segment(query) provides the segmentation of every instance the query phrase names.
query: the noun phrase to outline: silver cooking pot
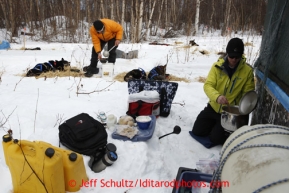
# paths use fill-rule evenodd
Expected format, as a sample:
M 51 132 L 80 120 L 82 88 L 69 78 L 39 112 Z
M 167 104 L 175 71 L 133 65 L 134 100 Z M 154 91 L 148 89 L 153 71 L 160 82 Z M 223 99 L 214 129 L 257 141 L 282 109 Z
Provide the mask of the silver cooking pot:
M 232 133 L 233 132 L 239 128 L 245 125 L 248 125 L 248 116 L 253 110 L 256 107 L 258 99 L 257 93 L 254 91 L 249 91 L 242 97 L 239 103 L 239 106 L 224 106 L 222 107 L 221 120 L 221 124 L 224 129 L 228 132 Z

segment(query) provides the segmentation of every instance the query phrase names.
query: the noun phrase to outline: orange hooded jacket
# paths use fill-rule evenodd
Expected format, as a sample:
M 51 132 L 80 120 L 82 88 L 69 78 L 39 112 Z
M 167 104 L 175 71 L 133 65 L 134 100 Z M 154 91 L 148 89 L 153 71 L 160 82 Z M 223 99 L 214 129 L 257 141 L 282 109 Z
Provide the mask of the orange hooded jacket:
M 123 33 L 123 29 L 121 25 L 118 23 L 112 20 L 108 19 L 102 19 L 100 20 L 104 25 L 104 31 L 101 33 L 97 33 L 97 32 L 93 25 L 90 28 L 90 33 L 92 40 L 93 45 L 96 52 L 96 53 L 100 53 L 101 51 L 101 47 L 100 40 L 102 40 L 106 42 L 114 38 L 116 38 L 116 40 L 122 40 Z

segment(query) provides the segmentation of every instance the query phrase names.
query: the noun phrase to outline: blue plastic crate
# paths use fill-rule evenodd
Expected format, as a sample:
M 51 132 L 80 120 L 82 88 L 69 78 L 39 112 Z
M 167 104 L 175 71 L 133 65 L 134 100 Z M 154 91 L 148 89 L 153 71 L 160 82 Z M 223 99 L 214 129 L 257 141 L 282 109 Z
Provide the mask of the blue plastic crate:
M 180 179 L 176 179 L 176 184 L 177 182 L 175 189 L 175 193 L 191 193 L 192 191 L 192 186 L 201 186 L 201 184 L 197 185 L 196 183 L 198 183 L 205 182 L 210 183 L 212 179 L 212 175 L 193 171 L 186 171 L 182 172 L 179 178 Z

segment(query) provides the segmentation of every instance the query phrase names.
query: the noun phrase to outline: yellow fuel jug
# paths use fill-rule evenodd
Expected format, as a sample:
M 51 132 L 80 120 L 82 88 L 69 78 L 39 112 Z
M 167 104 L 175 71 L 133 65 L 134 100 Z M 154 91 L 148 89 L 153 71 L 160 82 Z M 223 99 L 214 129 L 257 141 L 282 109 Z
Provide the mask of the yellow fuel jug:
M 1 138 L 3 139 L 2 144 L 4 154 L 5 158 L 6 165 L 8 166 L 7 155 L 7 149 L 12 143 L 12 137 L 8 134 L 6 135 L 5 135 Z
M 83 159 L 82 155 L 71 151 L 69 150 L 62 149 L 51 145 L 51 144 L 41 141 L 35 141 L 41 146 L 52 147 L 56 151 L 61 153 L 63 158 L 64 179 L 65 185 L 65 190 L 70 192 L 74 192 L 79 191 L 81 186 L 83 182 L 88 181 L 88 177 L 87 177 Z
M 7 149 L 5 154 L 6 158 L 10 171 L 12 179 L 13 189 L 14 193 L 65 193 L 64 171 L 63 166 L 63 154 L 51 147 L 49 147 L 40 143 L 37 143 L 24 140 L 19 141 L 14 139 L 13 142 L 7 147 L 2 146 Z

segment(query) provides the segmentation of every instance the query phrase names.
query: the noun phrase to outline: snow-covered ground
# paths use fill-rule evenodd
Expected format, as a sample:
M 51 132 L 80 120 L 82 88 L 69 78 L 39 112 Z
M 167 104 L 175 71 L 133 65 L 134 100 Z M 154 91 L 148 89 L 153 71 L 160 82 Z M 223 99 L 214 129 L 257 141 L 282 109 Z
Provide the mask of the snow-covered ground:
M 203 83 L 197 81 L 199 77 L 206 77 L 211 66 L 219 57 L 218 52 L 224 51 L 230 38 L 217 35 L 194 37 L 185 37 L 161 40 L 161 42 L 171 44 L 171 46 L 149 45 L 148 43 L 134 44 L 121 43 L 118 49 L 127 52 L 133 50 L 138 50 L 138 59 L 117 59 L 115 66 L 115 74 L 128 71 L 140 67 L 147 71 L 158 65 L 166 64 L 168 57 L 167 73 L 180 77 L 188 78 L 190 82 L 178 82 L 178 89 L 172 105 L 170 114 L 167 118 L 159 117 L 156 122 L 156 127 L 152 138 L 143 142 L 134 142 L 112 139 L 111 135 L 112 131 L 108 130 L 108 142 L 115 144 L 117 148 L 118 160 L 111 166 L 99 173 L 94 173 L 88 166 L 89 156 L 83 156 L 87 175 L 91 179 L 98 179 L 98 183 L 80 189 L 80 193 L 97 192 L 128 192 L 132 193 L 147 192 L 168 193 L 172 191 L 172 187 L 154 187 L 150 185 L 142 188 L 139 183 L 134 187 L 114 187 L 102 186 L 99 180 L 108 181 L 117 181 L 128 180 L 136 182 L 140 180 L 171 181 L 175 179 L 179 167 L 196 168 L 196 163 L 200 159 L 218 155 L 222 147 L 218 146 L 208 150 L 192 138 L 189 134 L 197 115 L 205 106 L 208 100 L 203 90 Z M 83 112 L 95 117 L 99 111 L 103 111 L 107 114 L 113 114 L 117 117 L 125 115 L 127 108 L 128 91 L 126 82 L 110 81 L 99 78 L 75 78 L 71 77 L 43 78 L 25 77 L 21 76 L 29 69 L 40 63 L 63 58 L 71 62 L 71 66 L 79 68 L 89 64 L 92 44 L 78 44 L 46 43 L 26 41 L 25 48 L 41 47 L 38 51 L 22 50 L 23 44 L 11 44 L 11 50 L 0 50 L 0 118 L 1 124 L 7 121 L 0 130 L 0 136 L 5 135 L 9 129 L 13 130 L 13 138 L 20 139 L 45 141 L 55 146 L 59 145 L 58 130 L 59 121 L 63 121 Z M 2 146 L 0 146 L 0 187 L 1 193 L 11 193 L 13 189 L 10 172 L 5 162 Z M 237 36 L 249 45 L 245 47 L 245 54 L 249 57 L 248 62 L 252 65 L 257 56 L 261 41 L 261 36 Z M 178 135 L 170 135 L 159 140 L 160 136 L 172 132 L 175 125 L 179 125 L 183 131 Z M 199 46 L 185 48 L 189 41 L 194 39 Z M 90 94 L 77 94 L 77 87 L 81 84 L 79 92 L 93 92 Z M 209 53 L 205 55 L 199 52 L 204 50 Z

